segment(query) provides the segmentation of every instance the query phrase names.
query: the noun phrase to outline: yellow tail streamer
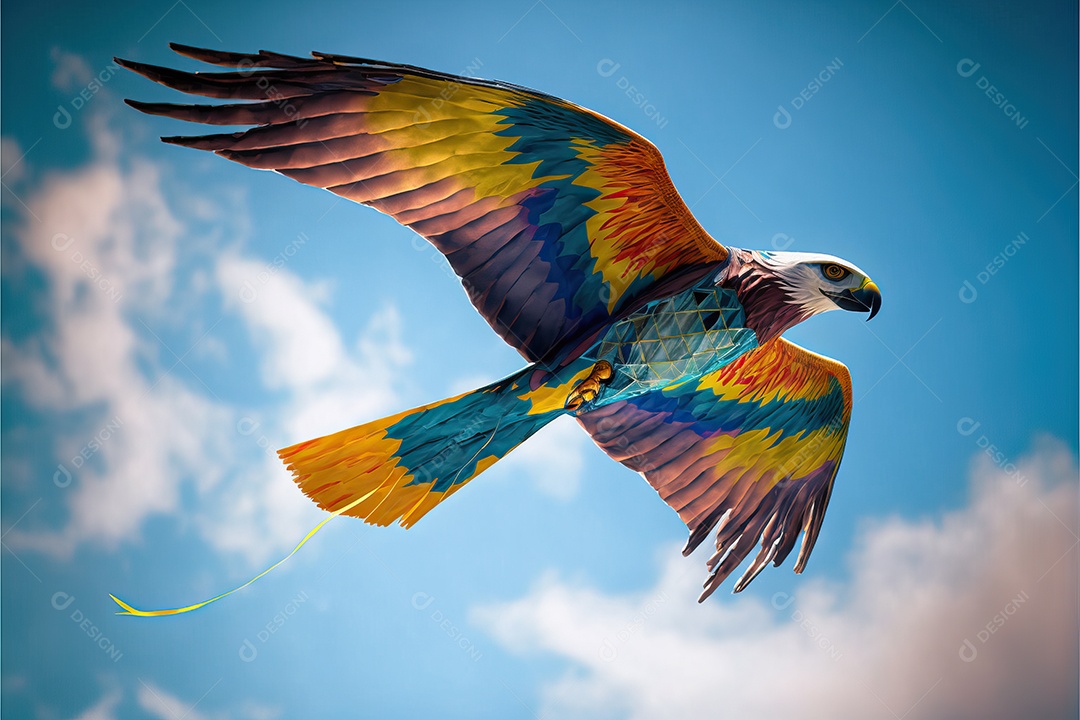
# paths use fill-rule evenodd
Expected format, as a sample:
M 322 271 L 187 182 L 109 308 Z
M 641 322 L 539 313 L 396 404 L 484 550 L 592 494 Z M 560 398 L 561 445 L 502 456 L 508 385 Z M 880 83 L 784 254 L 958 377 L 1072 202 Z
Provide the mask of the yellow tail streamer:
M 346 512 L 362 502 L 376 492 L 379 488 L 375 488 L 347 505 L 333 512 L 314 527 L 295 547 L 289 554 L 240 586 L 204 601 L 184 607 L 158 610 L 141 610 L 134 607 L 110 593 L 110 597 L 124 610 L 115 614 L 126 615 L 144 617 L 156 617 L 186 613 L 201 608 L 247 587 L 273 570 L 290 558 L 325 525 L 336 517 Z

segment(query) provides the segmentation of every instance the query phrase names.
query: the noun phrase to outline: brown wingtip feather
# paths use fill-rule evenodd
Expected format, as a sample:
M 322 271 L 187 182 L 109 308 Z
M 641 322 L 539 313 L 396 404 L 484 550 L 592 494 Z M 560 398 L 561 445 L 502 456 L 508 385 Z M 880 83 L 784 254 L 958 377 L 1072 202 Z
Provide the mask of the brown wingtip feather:
M 175 42 L 169 42 L 168 45 L 171 50 L 183 56 L 198 60 L 209 62 L 213 62 L 211 58 L 215 58 L 225 54 L 235 54 L 233 53 L 225 53 L 206 48 L 197 47 Z
M 123 67 L 143 75 L 155 67 L 151 65 L 137 61 L 129 60 L 121 58 L 113 58 L 117 63 Z
M 697 601 L 699 604 L 702 603 L 710 597 L 722 583 L 717 582 L 713 583 L 710 579 L 706 581 L 703 592 L 700 595 Z
M 160 141 L 164 143 L 182 146 L 187 146 L 185 141 L 190 139 L 189 137 L 179 136 L 160 136 Z
M 220 134 L 197 136 L 166 136 L 159 138 L 165 143 L 202 150 L 218 151 L 228 147 L 234 142 L 241 133 L 233 134 Z
M 151 80 L 175 89 L 184 89 L 176 84 L 178 79 L 184 79 L 191 74 L 160 66 L 118 58 L 113 58 L 119 65 Z
M 165 103 L 151 103 L 125 98 L 124 103 L 142 113 L 153 115 L 166 115 L 169 104 Z

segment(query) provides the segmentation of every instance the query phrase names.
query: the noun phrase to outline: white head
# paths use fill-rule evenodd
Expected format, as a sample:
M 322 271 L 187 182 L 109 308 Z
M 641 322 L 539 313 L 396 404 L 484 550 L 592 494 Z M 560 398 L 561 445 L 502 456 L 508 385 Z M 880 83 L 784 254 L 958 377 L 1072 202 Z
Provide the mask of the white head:
M 717 282 L 736 290 L 747 314 L 747 325 L 756 331 L 761 343 L 776 336 L 810 316 L 837 309 L 870 313 L 868 319 L 876 315 L 881 304 L 881 296 L 877 287 L 862 270 L 848 262 L 830 255 L 812 253 L 753 251 L 733 249 L 731 261 Z

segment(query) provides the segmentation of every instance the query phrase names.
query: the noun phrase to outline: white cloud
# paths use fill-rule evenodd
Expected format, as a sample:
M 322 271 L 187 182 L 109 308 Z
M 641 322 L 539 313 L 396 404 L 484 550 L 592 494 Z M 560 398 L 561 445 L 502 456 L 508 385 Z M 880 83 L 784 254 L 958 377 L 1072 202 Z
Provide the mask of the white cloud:
M 76 54 L 65 51 L 57 47 L 53 47 L 51 51 L 51 58 L 54 64 L 54 69 L 51 78 L 51 83 L 56 89 L 68 91 L 88 84 L 93 76 L 93 72 L 85 59 Z
M 181 717 L 187 720 L 203 720 L 206 716 L 196 710 L 194 706 L 169 693 L 158 686 L 141 681 L 136 693 L 136 699 L 139 707 L 151 716 L 160 720 L 176 720 Z
M 134 701 L 142 711 L 141 716 L 156 718 L 160 720 L 205 720 L 209 718 L 244 718 L 248 720 L 275 720 L 283 715 L 281 708 L 256 701 L 232 699 L 230 709 L 209 708 L 200 700 L 190 702 L 164 689 L 158 684 L 140 679 L 134 687 Z M 104 678 L 107 688 L 99 699 L 76 716 L 74 720 L 115 720 L 119 715 L 118 711 L 121 705 L 129 706 L 130 694 L 119 687 L 113 678 Z M 43 711 L 43 716 L 56 717 L 56 712 L 50 709 Z M 215 688 L 211 687 L 205 694 L 203 699 Z
M 698 561 L 669 550 L 657 585 L 642 593 L 610 594 L 548 576 L 523 599 L 473 610 L 473 618 L 515 653 L 550 653 L 567 660 L 568 670 L 542 689 L 544 717 L 706 718 L 721 717 L 786 718 L 977 718 L 1066 717 L 1077 707 L 1077 472 L 1072 455 L 1057 443 L 1046 441 L 1019 464 L 1024 486 L 981 458 L 973 465 L 970 504 L 939 518 L 914 521 L 892 518 L 868 524 L 855 544 L 850 579 L 841 583 L 794 581 L 795 595 L 777 594 L 770 602 L 751 597 L 724 597 L 697 606 Z
M 412 359 L 400 336 L 401 319 L 394 307 L 385 307 L 375 313 L 354 349 L 347 349 L 335 328 L 316 301 L 321 291 L 278 266 L 235 255 L 225 255 L 217 265 L 217 282 L 228 307 L 242 316 L 260 352 L 261 376 L 266 387 L 287 391 L 289 399 L 285 432 L 297 442 L 371 420 L 392 409 L 397 399 L 393 384 L 398 371 Z
M 89 122 L 96 153 L 95 161 L 72 172 L 51 174 L 25 198 L 29 210 L 16 233 L 24 259 L 46 272 L 49 285 L 40 305 L 48 329 L 19 344 L 3 338 L 4 382 L 17 385 L 24 400 L 41 410 L 63 414 L 89 414 L 96 418 L 57 441 L 63 471 L 76 477 L 69 486 L 70 521 L 61 533 L 13 533 L 12 543 L 68 555 L 81 539 L 96 539 L 110 546 L 135 533 L 146 515 L 175 509 L 179 479 L 197 475 L 206 486 L 220 479 L 225 436 L 207 430 L 228 427 L 228 412 L 159 368 L 156 377 L 148 377 L 139 364 L 158 352 L 155 339 L 146 340 L 146 322 L 156 323 L 157 310 L 171 294 L 176 250 L 184 229 L 167 206 L 157 169 L 143 160 L 124 164 L 113 152 L 115 143 L 100 117 Z
M 14 231 L 18 248 L 13 264 L 29 264 L 44 272 L 48 284 L 25 303 L 43 318 L 42 328 L 29 338 L 0 340 L 5 386 L 17 389 L 19 397 L 65 430 L 54 438 L 59 484 L 66 484 L 67 519 L 60 528 L 43 528 L 30 516 L 4 538 L 7 544 L 68 556 L 83 542 L 112 546 L 137 538 L 147 517 L 166 513 L 188 520 L 217 548 L 242 553 L 253 563 L 294 544 L 322 515 L 298 490 L 274 453 L 276 448 L 377 417 L 393 409 L 398 368 L 408 362 L 396 310 L 387 307 L 373 314 L 365 334 L 351 347 L 345 344 L 318 299 L 326 294 L 278 264 L 250 303 L 241 301 L 237 291 L 250 274 L 256 277 L 268 264 L 235 248 L 222 250 L 190 225 L 199 219 L 245 227 L 244 215 L 169 181 L 154 162 L 120 153 L 117 135 L 101 115 L 89 113 L 85 122 L 95 153 L 87 166 L 48 175 L 21 195 L 27 207 Z M 199 355 L 204 327 L 193 326 L 204 314 L 186 312 L 200 302 L 223 303 L 223 313 L 239 316 L 258 346 L 263 381 L 268 390 L 279 391 L 280 404 L 262 421 L 249 410 L 223 401 L 186 367 Z M 206 337 L 206 354 L 225 360 L 246 346 L 244 338 L 215 341 Z M 195 512 L 180 507 L 181 487 L 192 486 L 200 500 Z M 160 338 L 168 328 L 191 339 L 170 347 Z M 21 467 L 16 451 L 5 460 L 5 470 Z
M 114 689 L 107 692 L 93 705 L 85 710 L 76 717 L 75 720 L 114 720 L 117 716 L 116 710 L 122 699 L 122 692 L 118 689 Z
M 538 491 L 559 500 L 568 501 L 575 497 L 579 489 L 586 448 L 591 441 L 581 427 L 571 417 L 560 417 L 540 430 L 497 465 L 501 472 L 530 478 Z
M 0 139 L 0 176 L 8 186 L 15 184 L 23 177 L 25 168 L 23 164 L 23 151 L 19 143 L 12 138 L 5 137 Z
M 249 701 L 242 704 L 238 709 L 233 717 L 238 717 L 245 718 L 249 720 L 276 720 L 282 716 L 283 712 L 281 708 L 252 701 Z

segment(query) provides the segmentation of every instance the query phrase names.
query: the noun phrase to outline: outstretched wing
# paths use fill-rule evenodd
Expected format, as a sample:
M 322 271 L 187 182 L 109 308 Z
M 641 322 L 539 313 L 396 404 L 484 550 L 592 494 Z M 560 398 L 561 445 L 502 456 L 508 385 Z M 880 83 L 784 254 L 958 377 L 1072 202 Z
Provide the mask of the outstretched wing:
M 739 592 L 771 561 L 778 567 L 793 549 L 801 529 L 805 534 L 794 571 L 802 573 L 818 535 L 846 441 L 851 409 L 851 378 L 845 366 L 777 337 L 702 378 L 601 407 L 578 417 L 595 442 L 611 457 L 643 475 L 686 524 L 691 533 L 683 554 L 690 554 L 717 525 L 716 552 L 707 563 L 710 574 L 700 601 L 708 597 L 760 542 L 760 552 L 733 590 Z
M 532 362 L 558 356 L 584 341 L 609 320 L 724 259 L 728 252 L 700 227 L 673 187 L 657 149 L 643 138 L 611 120 L 563 100 L 522 87 L 443 74 L 411 66 L 324 54 L 308 59 L 263 52 L 248 55 L 173 45 L 180 54 L 234 70 L 220 73 L 190 73 L 118 59 L 120 64 L 168 87 L 207 97 L 252 101 L 238 104 L 198 105 L 128 102 L 142 112 L 213 125 L 255 125 L 245 132 L 162 139 L 169 143 L 207 150 L 253 168 L 268 169 L 383 211 L 428 239 L 446 256 L 479 312 L 505 340 Z

